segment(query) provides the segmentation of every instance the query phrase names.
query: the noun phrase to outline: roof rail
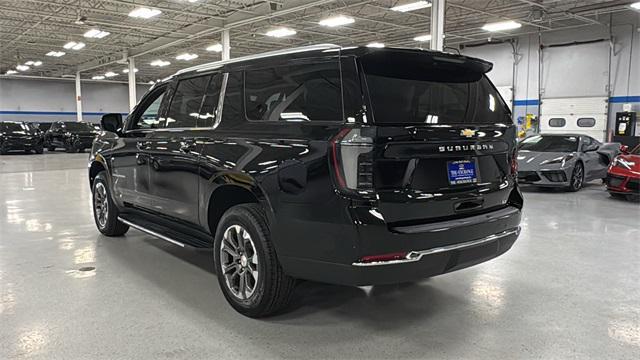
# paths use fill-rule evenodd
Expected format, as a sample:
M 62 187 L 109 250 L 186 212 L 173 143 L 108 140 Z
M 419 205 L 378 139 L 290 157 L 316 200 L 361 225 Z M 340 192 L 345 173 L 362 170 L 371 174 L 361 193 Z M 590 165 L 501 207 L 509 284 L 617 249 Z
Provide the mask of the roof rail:
M 271 57 L 281 55 L 291 54 L 303 52 L 316 51 L 338 48 L 342 48 L 340 46 L 333 44 L 318 44 L 314 45 L 278 50 L 272 51 L 225 60 L 208 63 L 195 66 L 178 71 L 174 76 L 189 72 L 196 71 L 200 72 L 215 69 L 227 64 L 244 61 Z

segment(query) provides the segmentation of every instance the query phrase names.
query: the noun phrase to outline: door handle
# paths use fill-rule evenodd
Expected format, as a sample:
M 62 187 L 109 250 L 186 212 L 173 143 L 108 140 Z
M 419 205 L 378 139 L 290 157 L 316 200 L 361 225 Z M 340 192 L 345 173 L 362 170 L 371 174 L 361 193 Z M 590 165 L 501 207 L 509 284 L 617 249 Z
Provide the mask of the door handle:
M 184 153 L 188 153 L 194 150 L 195 148 L 195 142 L 192 140 L 183 140 L 185 141 L 181 141 L 180 144 L 179 150 Z

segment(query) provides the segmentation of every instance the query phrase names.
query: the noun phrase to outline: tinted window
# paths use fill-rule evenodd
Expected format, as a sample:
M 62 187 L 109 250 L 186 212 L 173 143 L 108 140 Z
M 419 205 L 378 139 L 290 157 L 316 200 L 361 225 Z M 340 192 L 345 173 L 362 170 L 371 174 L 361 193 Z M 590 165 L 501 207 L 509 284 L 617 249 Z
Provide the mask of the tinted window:
M 521 150 L 525 150 L 541 152 L 572 152 L 577 151 L 578 147 L 579 138 L 575 136 L 553 136 L 537 135 L 524 139 L 521 143 L 519 149 Z
M 322 63 L 286 66 L 245 72 L 245 101 L 247 118 L 252 120 L 304 122 L 313 121 L 341 121 L 342 115 L 340 77 L 338 61 Z
M 140 106 L 146 107 L 138 117 L 135 122 L 131 127 L 131 129 L 149 129 L 158 127 L 159 119 L 159 112 L 166 89 L 166 87 L 162 87 L 153 92 L 143 99 Z M 138 113 L 139 109 L 136 109 L 136 113 Z
M 209 82 L 210 76 L 202 76 L 179 81 L 172 99 L 171 104 L 163 127 L 172 128 L 188 128 L 197 127 L 197 123 L 200 109 L 206 88 Z
M 596 120 L 593 118 L 579 118 L 577 121 L 577 126 L 580 127 L 594 127 L 596 123 Z
M 95 129 L 93 125 L 89 123 L 79 122 L 65 122 L 63 128 L 68 131 L 82 132 L 91 131 L 95 131 Z
M 222 127 L 231 127 L 244 121 L 244 118 L 242 110 L 242 72 L 232 72 L 227 75 L 226 82 L 225 93 L 222 106 Z
M 552 127 L 564 127 L 566 124 L 566 120 L 563 118 L 553 118 L 549 120 L 549 126 Z
M 424 55 L 400 56 L 401 54 L 389 54 L 383 57 L 366 57 L 361 60 L 364 70 L 374 118 L 376 123 L 402 123 L 413 124 L 417 123 L 438 124 L 478 124 L 511 123 L 509 110 L 497 91 L 481 71 L 459 61 L 447 60 L 434 60 Z
M 0 123 L 0 131 L 7 132 L 22 131 L 26 130 L 22 127 L 24 126 L 20 123 Z
M 213 127 L 218 114 L 218 105 L 220 98 L 220 91 L 223 75 L 219 74 L 214 75 L 207 88 L 202 108 L 200 110 L 197 122 L 197 127 Z

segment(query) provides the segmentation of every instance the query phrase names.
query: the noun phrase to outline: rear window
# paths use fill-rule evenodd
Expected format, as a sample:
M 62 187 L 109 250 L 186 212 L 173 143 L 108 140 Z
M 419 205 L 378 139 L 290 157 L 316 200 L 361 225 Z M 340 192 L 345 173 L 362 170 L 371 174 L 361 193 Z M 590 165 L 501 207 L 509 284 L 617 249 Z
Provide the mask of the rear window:
M 469 65 L 463 60 L 445 59 L 425 61 L 425 57 L 408 60 L 392 56 L 372 59 L 362 58 L 362 62 L 370 97 L 373 114 L 376 124 L 482 124 L 511 123 L 510 112 L 498 92 L 482 72 Z
M 21 123 L 0 123 L 0 130 L 8 132 L 23 131 L 27 130 L 27 127 Z
M 92 124 L 88 123 L 80 122 L 65 122 L 64 125 L 64 129 L 68 131 L 74 131 L 78 132 L 87 131 L 95 131 L 95 129 Z

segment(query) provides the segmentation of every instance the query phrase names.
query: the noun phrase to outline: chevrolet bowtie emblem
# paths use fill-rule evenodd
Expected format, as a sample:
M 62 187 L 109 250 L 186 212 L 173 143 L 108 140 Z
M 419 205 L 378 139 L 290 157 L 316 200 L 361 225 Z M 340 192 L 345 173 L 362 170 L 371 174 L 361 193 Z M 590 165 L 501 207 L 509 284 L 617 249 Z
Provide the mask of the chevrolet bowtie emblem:
M 462 129 L 460 133 L 461 136 L 470 137 L 468 138 L 475 136 L 476 132 L 475 130 L 469 129 Z

